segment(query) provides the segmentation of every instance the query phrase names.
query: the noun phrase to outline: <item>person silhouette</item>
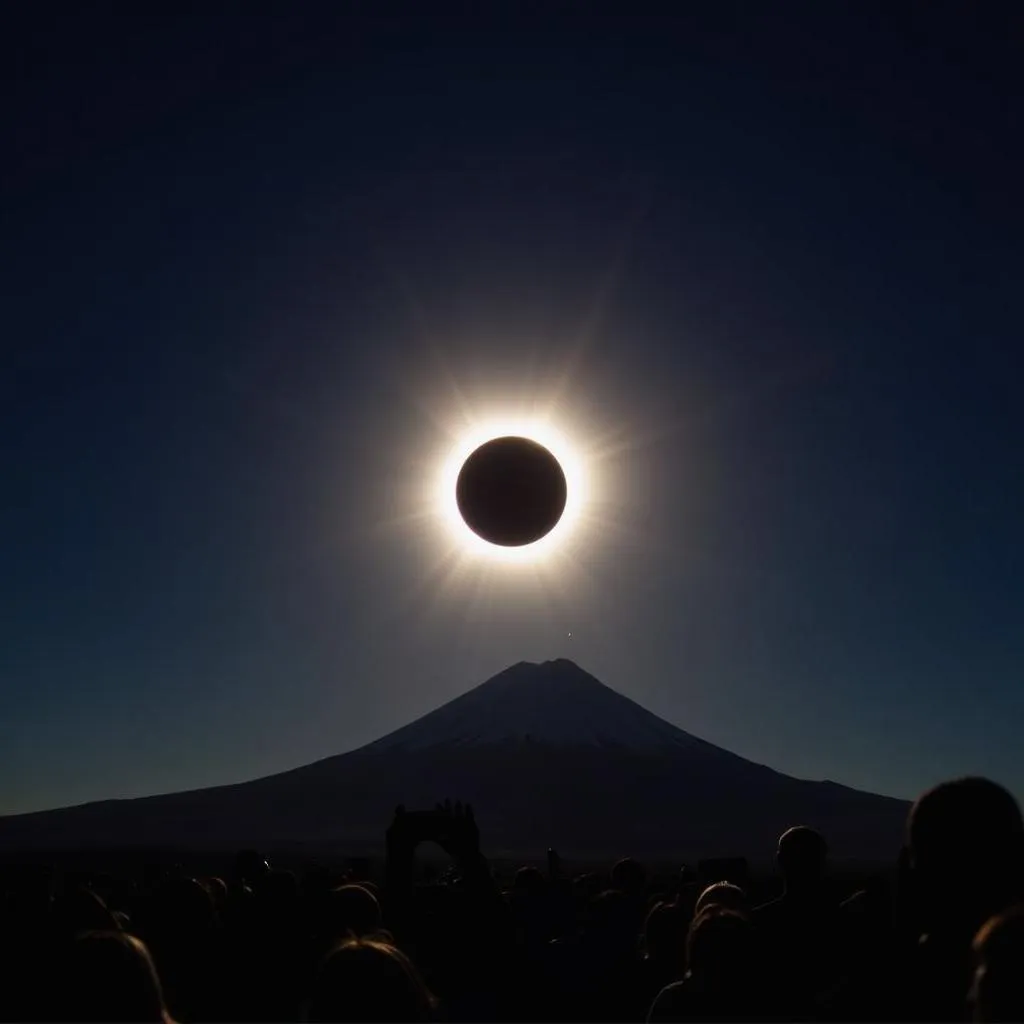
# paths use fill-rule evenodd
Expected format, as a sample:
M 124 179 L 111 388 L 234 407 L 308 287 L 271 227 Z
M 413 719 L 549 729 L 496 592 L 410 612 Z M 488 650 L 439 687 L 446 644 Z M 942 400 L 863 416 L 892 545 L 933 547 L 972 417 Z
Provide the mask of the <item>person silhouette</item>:
M 166 1001 L 172 1015 L 183 1019 L 210 1018 L 219 1014 L 223 983 L 220 971 L 218 940 L 218 922 L 215 905 L 209 891 L 196 879 L 182 875 L 164 879 L 150 895 L 139 916 L 139 932 L 152 956 L 160 976 Z
M 706 909 L 713 906 L 718 906 L 745 913 L 747 909 L 747 896 L 743 889 L 733 883 L 725 881 L 719 881 L 709 885 L 701 892 L 696 901 L 694 909 L 694 917 L 698 916 Z
M 774 998 L 781 1013 L 794 1016 L 816 1015 L 821 996 L 834 985 L 838 974 L 840 958 L 841 918 L 837 901 L 832 898 L 824 883 L 828 849 L 821 833 L 807 826 L 796 826 L 785 831 L 778 840 L 776 861 L 783 880 L 783 892 L 779 897 L 755 909 L 752 918 L 760 938 L 764 964 L 769 973 Z
M 966 777 L 942 783 L 919 797 L 912 809 L 907 823 L 910 866 L 926 929 L 968 926 L 971 938 L 983 922 L 1021 896 L 1021 856 L 1024 851 L 1024 820 L 1016 800 L 1007 790 L 986 778 Z
M 50 930 L 54 938 L 63 941 L 70 940 L 85 931 L 110 932 L 119 930 L 117 921 L 100 896 L 82 884 L 69 887 L 54 899 L 49 911 Z
M 161 986 L 154 964 L 145 945 L 138 938 L 119 931 L 95 931 L 82 933 L 74 940 L 66 952 L 59 987 L 59 1019 L 87 1022 L 135 1022 L 139 1024 L 174 1024 L 164 1004 Z
M 644 957 L 641 963 L 645 1002 L 648 1006 L 664 987 L 682 977 L 686 964 L 685 953 L 689 918 L 681 903 L 673 902 L 658 902 L 649 912 L 645 921 L 643 936 Z
M 369 938 L 352 938 L 338 944 L 322 962 L 314 982 L 305 1017 L 308 1022 L 419 1022 L 432 1020 L 437 1003 L 409 958 L 392 944 Z
M 757 961 L 756 935 L 748 917 L 734 910 L 712 905 L 694 919 L 689 930 L 686 947 L 686 971 L 683 978 L 666 986 L 658 995 L 648 1013 L 648 1022 L 713 1021 L 757 1020 L 763 1016 L 762 992 Z
M 324 926 L 332 941 L 338 941 L 350 934 L 356 937 L 371 935 L 380 931 L 382 927 L 382 917 L 380 903 L 365 885 L 349 883 L 338 887 L 327 893 L 324 902 Z
M 649 997 L 645 984 L 646 975 L 641 960 L 633 905 L 624 893 L 616 889 L 608 889 L 589 899 L 577 918 L 578 929 L 552 943 L 550 968 L 557 990 L 557 1005 L 550 1010 L 550 1019 L 611 1022 L 637 1019 L 643 1012 Z
M 979 931 L 972 944 L 975 961 L 975 970 L 969 997 L 973 1020 L 979 1022 L 1024 1022 L 1024 904 L 1020 904 L 990 919 Z
M 1024 899 L 1024 820 L 1017 802 L 1005 788 L 983 777 L 965 777 L 947 781 L 925 792 L 913 805 L 907 823 L 909 878 L 916 918 L 911 934 L 916 940 L 909 953 L 902 1016 L 943 1021 L 963 1019 L 972 972 L 972 940 L 986 920 Z

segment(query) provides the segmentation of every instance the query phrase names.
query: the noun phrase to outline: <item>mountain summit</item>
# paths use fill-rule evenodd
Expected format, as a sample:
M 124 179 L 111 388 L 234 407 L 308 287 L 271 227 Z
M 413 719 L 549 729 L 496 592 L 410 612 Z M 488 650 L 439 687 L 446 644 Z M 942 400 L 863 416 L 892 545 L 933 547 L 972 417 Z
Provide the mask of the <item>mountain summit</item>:
M 708 745 L 663 720 L 601 682 L 569 660 L 562 659 L 536 664 L 521 661 L 480 685 L 363 749 L 382 751 L 418 751 L 447 746 L 477 747 L 498 743 L 529 741 L 565 748 L 600 747 L 653 754 Z
M 108 801 L 48 812 L 0 818 L 0 849 L 123 848 L 230 849 L 245 846 L 324 853 L 380 851 L 393 806 L 428 807 L 446 797 L 474 803 L 485 846 L 490 852 L 524 856 L 555 846 L 569 855 L 611 856 L 623 853 L 674 858 L 740 854 L 767 861 L 782 830 L 800 822 L 821 828 L 839 858 L 890 859 L 897 851 L 908 804 L 829 783 L 795 779 L 732 754 L 667 723 L 566 660 L 517 664 L 397 731 L 352 752 L 242 784 L 122 801 Z

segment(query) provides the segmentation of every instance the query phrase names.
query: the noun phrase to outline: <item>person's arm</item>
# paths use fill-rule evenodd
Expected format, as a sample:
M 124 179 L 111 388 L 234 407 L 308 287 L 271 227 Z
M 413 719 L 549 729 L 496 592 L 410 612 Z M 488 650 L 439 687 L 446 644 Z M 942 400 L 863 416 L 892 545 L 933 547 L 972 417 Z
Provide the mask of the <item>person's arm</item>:
M 489 862 L 481 851 L 479 830 L 472 805 L 447 802 L 437 805 L 433 818 L 433 832 L 429 837 L 448 853 L 459 869 L 461 884 L 482 894 L 498 893 Z
M 494 881 L 489 863 L 480 850 L 479 831 L 471 805 L 447 801 L 428 812 L 410 812 L 400 805 L 386 834 L 386 882 L 388 901 L 394 915 L 401 916 L 407 913 L 414 893 L 415 851 L 420 842 L 433 841 L 447 853 L 458 868 L 461 884 L 472 891 L 479 899 L 501 898 Z
M 384 919 L 390 930 L 398 936 L 407 931 L 412 910 L 414 879 L 415 848 L 418 841 L 415 835 L 415 819 L 401 806 L 397 806 L 392 822 L 386 832 L 385 886 L 384 893 Z

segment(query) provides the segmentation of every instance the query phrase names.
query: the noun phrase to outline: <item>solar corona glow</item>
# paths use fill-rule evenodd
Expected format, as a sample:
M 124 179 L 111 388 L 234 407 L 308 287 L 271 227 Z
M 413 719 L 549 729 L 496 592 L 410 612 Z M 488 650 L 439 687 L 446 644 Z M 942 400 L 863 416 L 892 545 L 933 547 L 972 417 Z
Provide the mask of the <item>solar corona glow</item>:
M 474 533 L 490 543 L 506 547 L 519 547 L 535 543 L 555 528 L 565 508 L 567 487 L 564 473 L 553 453 L 536 442 L 524 437 L 507 436 L 487 441 L 470 454 L 463 464 L 456 483 L 456 500 L 463 520 Z
M 584 499 L 584 477 L 582 465 L 562 435 L 547 423 L 492 423 L 468 431 L 453 448 L 444 465 L 441 482 L 441 510 L 460 548 L 467 553 L 504 562 L 534 562 L 552 553 L 570 535 L 579 518 Z

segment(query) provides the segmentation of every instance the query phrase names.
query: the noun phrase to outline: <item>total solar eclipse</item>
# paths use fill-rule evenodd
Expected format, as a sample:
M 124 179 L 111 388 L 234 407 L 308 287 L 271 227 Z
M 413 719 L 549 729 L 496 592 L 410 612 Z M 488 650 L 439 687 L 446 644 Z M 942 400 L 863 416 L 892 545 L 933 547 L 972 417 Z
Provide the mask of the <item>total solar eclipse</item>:
M 487 441 L 472 451 L 462 464 L 456 483 L 456 500 L 459 512 L 466 525 L 473 533 L 490 544 L 510 548 L 532 544 L 544 537 L 558 524 L 566 507 L 567 483 L 565 472 L 552 452 L 537 442 L 522 436 L 503 436 Z

